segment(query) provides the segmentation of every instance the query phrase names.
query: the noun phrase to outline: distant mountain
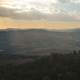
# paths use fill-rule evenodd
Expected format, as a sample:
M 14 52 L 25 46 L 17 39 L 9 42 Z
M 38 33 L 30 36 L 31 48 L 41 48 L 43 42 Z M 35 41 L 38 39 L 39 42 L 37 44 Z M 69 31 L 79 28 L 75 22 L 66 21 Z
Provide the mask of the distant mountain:
M 52 53 L 50 52 L 54 52 L 54 51 L 59 53 L 60 52 L 65 53 L 63 52 L 68 52 L 73 50 L 77 50 L 80 49 L 80 29 L 68 30 L 64 31 L 54 30 L 49 31 L 51 30 L 37 29 L 22 30 L 18 29 L 6 29 L 8 30 L 0 31 L 0 50 L 7 50 L 8 53 L 21 54 L 28 54 L 26 55 L 30 54 L 29 55 L 31 54 L 32 56 L 32 53 L 37 55 L 38 54 L 42 55 Z
M 72 29 L 62 30 L 60 31 L 67 32 L 80 32 L 80 28 L 74 28 L 76 29 Z
M 72 32 L 80 32 L 80 28 L 76 28 L 78 29 L 72 29 Z

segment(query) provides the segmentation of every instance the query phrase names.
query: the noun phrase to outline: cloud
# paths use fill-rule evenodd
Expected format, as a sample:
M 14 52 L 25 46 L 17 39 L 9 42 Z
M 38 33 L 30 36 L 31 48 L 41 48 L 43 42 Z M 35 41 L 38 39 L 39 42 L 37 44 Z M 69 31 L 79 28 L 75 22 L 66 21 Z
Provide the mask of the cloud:
M 15 11 L 17 10 L 6 8 L 0 7 L 0 17 L 6 17 L 18 20 L 22 19 L 20 20 L 39 20 L 44 19 L 45 15 L 46 14 L 43 14 L 38 11 L 34 9 L 33 9 L 29 12 L 19 12 L 19 13 Z
M 70 0 L 58 0 L 58 2 L 63 3 L 68 3 L 72 1 Z
M 80 0 L 76 0 L 78 1 L 76 2 L 73 0 L 58 0 L 55 2 L 50 2 L 49 5 L 47 5 L 48 3 L 46 5 L 40 2 L 41 3 L 37 2 L 31 2 L 24 7 L 23 5 L 23 7 L 19 6 L 17 8 L 12 6 L 10 8 L 10 6 L 8 7 L 4 6 L 0 6 L 0 16 L 2 17 L 6 17 L 17 20 L 38 20 L 53 21 L 80 21 L 80 3 L 76 3 Z
M 13 12 L 13 11 L 7 8 L 0 7 L 0 16 L 3 17 L 9 17 Z
M 63 3 L 80 3 L 80 0 L 58 0 L 58 2 Z
M 39 20 L 44 19 L 45 15 L 41 13 L 40 12 L 33 9 L 33 10 L 29 12 L 25 12 L 17 13 L 16 14 L 11 16 L 11 18 L 19 20 L 21 19 L 24 20 Z

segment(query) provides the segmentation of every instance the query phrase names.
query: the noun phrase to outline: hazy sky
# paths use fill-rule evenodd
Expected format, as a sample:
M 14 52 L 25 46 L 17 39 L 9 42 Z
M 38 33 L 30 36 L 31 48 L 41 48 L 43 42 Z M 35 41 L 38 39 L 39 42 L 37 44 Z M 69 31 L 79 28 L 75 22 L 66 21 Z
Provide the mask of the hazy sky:
M 24 27 L 28 25 L 29 26 L 30 25 L 30 26 L 31 27 L 34 24 L 35 27 L 35 25 L 38 26 L 40 27 L 40 23 L 42 28 L 42 26 L 47 26 L 47 27 L 53 24 L 51 23 L 54 22 L 61 22 L 61 21 L 65 23 L 66 22 L 70 24 L 70 21 L 72 25 L 72 22 L 78 22 L 78 26 L 75 27 L 80 27 L 79 25 L 80 19 L 80 0 L 0 0 L 0 24 L 1 24 L 0 26 L 3 26 L 5 28 L 6 25 L 7 27 L 10 26 L 19 26 L 24 24 Z M 38 21 L 37 22 L 38 25 L 35 24 L 35 22 L 33 24 L 33 22 L 34 21 Z M 48 24 L 43 25 L 43 23 L 44 23 L 47 22 Z M 32 24 L 31 26 L 31 23 L 32 21 Z M 68 27 L 70 26 L 65 26 Z M 12 24 L 13 22 L 13 25 Z M 74 28 L 74 25 L 73 26 Z

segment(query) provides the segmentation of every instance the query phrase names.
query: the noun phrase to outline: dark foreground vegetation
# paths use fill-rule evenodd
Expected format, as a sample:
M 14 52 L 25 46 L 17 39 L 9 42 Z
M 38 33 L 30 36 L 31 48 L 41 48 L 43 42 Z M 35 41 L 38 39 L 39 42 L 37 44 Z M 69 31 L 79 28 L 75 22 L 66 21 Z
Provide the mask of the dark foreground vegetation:
M 26 62 L 22 64 L 10 64 L 12 63 L 2 64 L 0 66 L 0 80 L 80 80 L 80 51 L 74 51 L 71 53 L 67 54 L 51 53 L 51 55 L 49 56 L 38 57 L 36 58 L 35 56 L 35 60 L 34 60 L 30 62 Z M 23 59 L 25 58 L 27 57 L 23 57 Z M 10 61 L 10 58 L 9 59 Z

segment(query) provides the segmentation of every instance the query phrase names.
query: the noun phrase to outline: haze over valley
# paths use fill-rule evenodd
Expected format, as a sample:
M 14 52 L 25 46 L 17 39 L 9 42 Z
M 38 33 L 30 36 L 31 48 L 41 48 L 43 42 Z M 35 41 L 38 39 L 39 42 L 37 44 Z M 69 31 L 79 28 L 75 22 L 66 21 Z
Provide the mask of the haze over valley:
M 75 29 L 65 30 L 59 31 L 61 30 L 53 30 L 37 29 L 25 29 L 27 30 L 21 29 L 23 30 L 19 29 L 15 29 L 11 28 L 12 29 L 8 29 L 0 31 L 0 46 L 1 44 L 0 49 L 2 51 L 8 51 L 11 55 L 12 53 L 15 54 L 19 54 L 34 55 L 42 55 L 46 54 L 45 55 L 50 53 L 53 52 L 59 52 L 61 51 L 62 53 L 67 52 L 74 50 L 79 50 L 80 48 L 80 38 L 79 33 L 80 35 L 80 29 Z
M 0 80 L 80 80 L 80 0 L 0 0 Z

